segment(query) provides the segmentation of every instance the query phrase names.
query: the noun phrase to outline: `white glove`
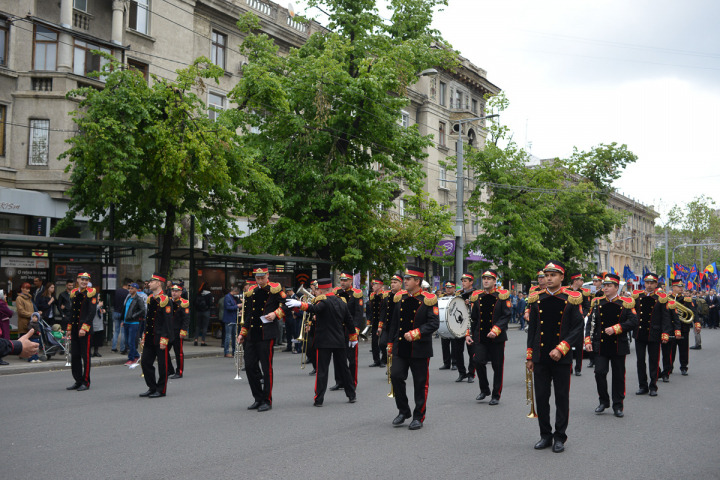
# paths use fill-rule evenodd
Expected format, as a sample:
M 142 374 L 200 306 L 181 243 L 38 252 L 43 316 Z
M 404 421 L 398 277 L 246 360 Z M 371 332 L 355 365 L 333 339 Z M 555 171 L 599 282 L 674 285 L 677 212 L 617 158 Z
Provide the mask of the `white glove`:
M 349 343 L 349 347 L 354 348 L 358 343 L 358 341 L 350 341 Z
M 299 301 L 295 299 L 287 299 L 285 303 L 289 308 L 293 308 L 300 307 L 302 303 Z

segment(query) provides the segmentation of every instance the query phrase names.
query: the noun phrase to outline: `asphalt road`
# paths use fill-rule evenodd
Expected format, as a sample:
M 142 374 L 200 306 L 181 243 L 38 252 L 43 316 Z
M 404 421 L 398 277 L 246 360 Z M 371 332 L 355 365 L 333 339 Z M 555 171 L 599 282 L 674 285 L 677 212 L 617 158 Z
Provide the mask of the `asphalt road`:
M 703 351 L 691 351 L 689 376 L 673 375 L 669 384 L 660 383 L 659 397 L 634 396 L 637 387 L 634 352 L 628 357 L 626 418 L 593 414 L 598 403 L 594 379 L 585 362 L 584 374 L 571 380 L 571 412 L 565 453 L 532 450 L 539 437 L 538 421 L 526 418 L 524 361 L 525 333 L 512 329 L 507 347 L 504 389 L 500 405 L 475 402 L 479 384 L 455 383 L 456 372 L 438 371 L 439 357 L 431 361 L 428 412 L 424 428 L 418 431 L 390 425 L 397 412 L 383 369 L 366 367 L 371 363 L 368 344 L 361 344 L 358 403 L 348 404 L 343 392 L 327 392 L 324 408 L 312 407 L 314 379 L 299 368 L 299 355 L 276 353 L 274 409 L 266 413 L 245 410 L 252 400 L 246 380 L 234 381 L 234 360 L 217 357 L 187 360 L 185 378 L 170 382 L 167 398 L 147 399 L 137 396 L 147 389 L 139 372 L 119 365 L 92 369 L 92 388 L 86 392 L 65 391 L 73 380 L 67 371 L 41 372 L 0 377 L 0 393 L 4 403 L 0 443 L 0 478 L 46 477 L 56 479 L 99 478 L 316 478 L 491 478 L 495 479 L 620 478 L 720 478 L 718 359 L 720 351 L 720 332 L 703 330 Z M 440 341 L 435 341 L 436 355 L 440 356 Z

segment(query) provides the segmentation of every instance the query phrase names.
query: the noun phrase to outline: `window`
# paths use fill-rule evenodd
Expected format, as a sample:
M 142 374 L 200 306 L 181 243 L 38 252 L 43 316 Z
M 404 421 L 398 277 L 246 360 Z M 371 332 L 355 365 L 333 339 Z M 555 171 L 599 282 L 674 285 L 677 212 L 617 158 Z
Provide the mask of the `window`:
M 6 19 L 0 18 L 0 66 L 7 66 L 8 49 L 9 31 L 9 27 L 7 23 Z
M 75 43 L 73 65 L 73 73 L 77 75 L 85 76 L 94 71 L 100 71 L 102 66 L 109 63 L 106 59 L 98 55 L 92 53 L 91 50 L 98 50 L 112 55 L 112 50 L 92 44 L 76 39 L 74 42 Z
M 455 108 L 457 109 L 461 109 L 462 107 L 462 94 L 460 91 L 456 91 L 456 95 Z
M 478 113 L 477 106 L 478 108 L 478 103 L 476 99 L 472 99 L 472 112 L 476 114 Z
M 439 172 L 439 187 L 442 188 L 447 188 L 447 176 L 445 167 L 441 166 Z
M 4 144 L 5 136 L 5 131 L 6 117 L 7 107 L 3 105 L 0 105 L 0 156 L 5 155 L 5 142 Z
M 401 123 L 403 127 L 408 127 L 409 125 L 409 115 L 408 113 L 403 111 L 401 114 L 402 116 Z
M 87 0 L 73 0 L 73 7 L 78 10 L 85 12 L 87 12 Z
M 148 28 L 149 24 L 149 0 L 130 0 L 129 17 L 129 28 L 144 34 L 148 34 L 149 30 Z
M 128 58 L 127 63 L 130 69 L 135 70 L 141 73 L 146 82 L 148 78 L 148 65 Z
M 47 165 L 48 161 L 49 147 L 49 120 L 30 120 L 29 158 L 28 163 L 30 165 Z
M 471 234 L 475 236 L 479 235 L 479 224 L 477 219 L 473 219 L 472 224 L 471 230 Z
M 225 97 L 211 92 L 209 92 L 208 97 L 208 101 L 209 107 L 213 107 L 219 110 L 225 110 Z M 221 113 L 209 109 L 208 114 L 211 121 L 216 121 L 220 114 Z
M 445 134 L 445 130 L 446 124 L 443 122 L 439 122 L 439 146 L 446 146 Z
M 212 31 L 212 37 L 211 59 L 212 63 L 224 69 L 225 67 L 226 48 L 227 42 L 227 36 L 215 31 Z
M 405 216 L 406 207 L 406 203 L 407 201 L 403 199 L 401 199 L 400 202 L 400 216 L 403 217 Z
M 56 68 L 58 33 L 45 28 L 41 26 L 36 26 L 35 39 L 35 45 L 34 70 L 50 70 L 54 71 Z
M 446 83 L 442 82 L 440 82 L 439 94 L 440 98 L 440 105 L 445 106 L 446 104 L 446 93 L 447 87 Z

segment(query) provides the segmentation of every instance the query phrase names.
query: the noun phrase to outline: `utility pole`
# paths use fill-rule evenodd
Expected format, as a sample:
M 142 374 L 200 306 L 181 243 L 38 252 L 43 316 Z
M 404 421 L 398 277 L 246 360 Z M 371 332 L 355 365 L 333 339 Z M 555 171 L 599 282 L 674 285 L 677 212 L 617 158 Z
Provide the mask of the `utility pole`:
M 670 284 L 669 274 L 668 253 L 668 236 L 667 225 L 666 225 L 664 230 L 665 242 L 665 256 L 666 278 L 666 286 Z

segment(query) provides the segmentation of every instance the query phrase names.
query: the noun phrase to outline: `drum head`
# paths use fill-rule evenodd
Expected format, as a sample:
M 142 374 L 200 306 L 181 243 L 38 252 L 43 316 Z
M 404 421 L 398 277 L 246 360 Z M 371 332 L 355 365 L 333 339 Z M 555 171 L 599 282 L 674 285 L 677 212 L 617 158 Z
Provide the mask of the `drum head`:
M 466 332 L 470 325 L 470 315 L 464 300 L 460 297 L 455 297 L 450 302 L 445 312 L 446 318 L 447 329 L 454 337 L 458 338 L 466 336 Z

